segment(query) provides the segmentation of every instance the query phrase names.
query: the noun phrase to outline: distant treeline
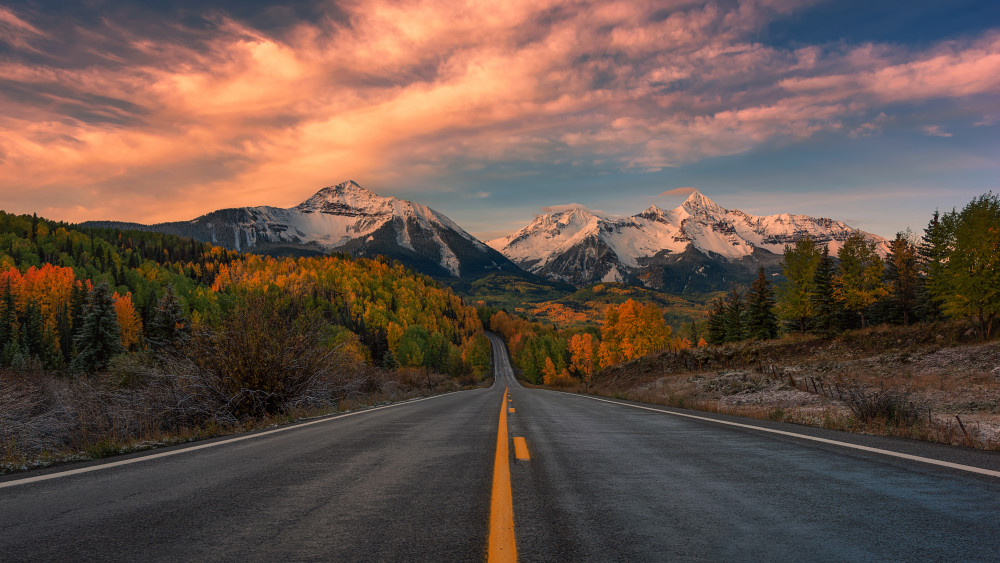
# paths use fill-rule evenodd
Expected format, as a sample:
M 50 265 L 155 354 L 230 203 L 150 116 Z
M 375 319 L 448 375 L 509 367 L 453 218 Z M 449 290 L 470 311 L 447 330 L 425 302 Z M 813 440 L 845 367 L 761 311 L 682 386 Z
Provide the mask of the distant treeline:
M 951 319 L 971 319 L 983 340 L 994 335 L 995 322 L 1000 311 L 1000 200 L 992 192 L 975 198 L 960 211 L 935 212 L 920 239 L 908 231 L 896 235 L 884 260 L 876 250 L 876 245 L 859 234 L 851 235 L 834 258 L 827 248 L 808 237 L 799 238 L 794 245 L 785 247 L 782 268 L 785 281 L 773 288 L 762 272 L 749 289 L 733 286 L 727 297 L 716 301 L 708 321 L 707 340 L 711 343 L 774 338 L 784 331 L 831 336 L 842 331 L 877 324 L 903 324 Z

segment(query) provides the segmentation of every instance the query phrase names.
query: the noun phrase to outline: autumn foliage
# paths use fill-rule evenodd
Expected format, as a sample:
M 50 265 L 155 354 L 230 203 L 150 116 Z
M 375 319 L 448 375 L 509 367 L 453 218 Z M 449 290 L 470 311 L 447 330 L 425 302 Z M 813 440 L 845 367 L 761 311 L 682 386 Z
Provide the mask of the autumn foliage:
M 192 240 L 152 233 L 103 229 L 82 229 L 66 224 L 0 212 L 0 367 L 36 366 L 58 371 L 70 367 L 79 351 L 78 337 L 82 321 L 89 313 L 88 298 L 99 283 L 107 284 L 112 301 L 119 349 L 134 352 L 148 349 L 162 355 L 193 334 L 226 325 L 248 300 L 264 303 L 283 318 L 320 318 L 326 327 L 323 345 L 339 348 L 347 357 L 388 368 L 411 367 L 478 379 L 488 373 L 492 356 L 477 312 L 454 293 L 396 263 L 343 256 L 280 259 L 237 253 Z
M 659 307 L 653 303 L 642 304 L 630 299 L 621 304 L 607 306 L 602 327 L 565 329 L 559 330 L 552 326 L 534 322 L 500 311 L 489 318 L 489 327 L 503 336 L 514 361 L 522 370 L 524 378 L 531 382 L 557 386 L 578 383 L 589 383 L 598 370 L 662 350 L 690 347 L 690 341 L 673 337 L 672 329 L 666 323 Z

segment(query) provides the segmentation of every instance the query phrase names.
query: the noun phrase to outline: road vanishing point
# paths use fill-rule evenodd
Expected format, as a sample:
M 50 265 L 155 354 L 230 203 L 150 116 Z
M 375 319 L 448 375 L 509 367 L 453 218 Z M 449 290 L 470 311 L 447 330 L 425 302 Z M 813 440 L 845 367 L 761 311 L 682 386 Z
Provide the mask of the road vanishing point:
M 94 462 L 6 476 L 0 480 L 0 561 L 692 561 L 1000 560 L 1000 454 L 732 417 L 523 387 L 515 380 L 503 341 L 492 335 L 495 385 L 324 418 L 265 431 Z

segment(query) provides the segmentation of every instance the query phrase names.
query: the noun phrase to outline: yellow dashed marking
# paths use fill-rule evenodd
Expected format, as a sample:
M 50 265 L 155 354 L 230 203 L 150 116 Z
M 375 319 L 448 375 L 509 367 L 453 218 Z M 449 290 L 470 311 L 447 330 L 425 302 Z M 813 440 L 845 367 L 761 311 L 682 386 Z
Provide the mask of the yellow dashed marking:
M 530 460 L 530 456 L 528 450 L 525 439 L 522 437 L 513 437 L 515 452 L 515 456 L 517 460 Z

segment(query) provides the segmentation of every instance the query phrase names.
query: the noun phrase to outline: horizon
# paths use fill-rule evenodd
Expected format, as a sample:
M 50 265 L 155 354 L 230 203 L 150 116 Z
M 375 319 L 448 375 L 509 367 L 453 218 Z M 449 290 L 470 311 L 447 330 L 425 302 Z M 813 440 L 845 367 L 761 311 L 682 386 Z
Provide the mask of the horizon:
M 408 3 L 299 1 L 278 7 L 259 2 L 197 3 L 175 0 L 151 6 L 111 0 L 87 7 L 21 0 L 0 6 L 0 208 L 65 221 L 107 220 L 146 223 L 189 220 L 217 209 L 248 206 L 293 207 L 333 180 L 352 178 L 380 196 L 395 196 L 437 209 L 483 241 L 513 233 L 546 209 L 574 203 L 612 215 L 631 215 L 651 205 L 671 210 L 685 199 L 677 190 L 695 188 L 724 207 L 762 216 L 783 213 L 828 217 L 889 239 L 907 228 L 920 233 L 935 210 L 959 209 L 979 195 L 997 190 L 1000 176 L 1000 4 L 978 0 L 879 3 L 818 1 L 685 3 L 668 8 L 659 3 L 552 2 L 515 4 L 501 13 L 483 6 L 452 7 L 435 0 Z
M 651 199 L 679 198 L 676 205 L 668 206 L 660 205 L 655 202 L 628 213 L 611 213 L 574 202 L 565 204 L 543 206 L 518 228 L 488 237 L 466 230 L 482 242 L 486 242 L 512 235 L 541 216 L 555 214 L 573 209 L 580 209 L 588 213 L 608 219 L 620 219 L 634 216 L 654 206 L 664 211 L 670 211 L 679 208 L 694 194 L 699 194 L 728 211 L 740 211 L 746 213 L 743 208 L 729 207 L 719 202 L 714 198 L 693 187 L 683 187 L 667 191 Z M 906 228 L 890 234 L 884 234 L 867 230 L 835 217 L 820 215 L 809 215 L 792 211 L 778 211 L 771 213 L 753 213 L 749 214 L 759 217 L 785 214 L 792 215 L 802 215 L 818 219 L 830 219 L 843 222 L 849 226 L 890 240 Z M 352 179 L 348 179 L 336 184 L 329 184 L 318 189 L 300 202 L 283 209 L 293 209 L 323 191 L 349 182 L 354 184 L 378 197 L 392 198 L 398 196 L 384 195 L 375 191 Z M 91 219 L 80 222 L 136 223 L 145 225 L 156 224 L 109 218 Z M 211 213 L 229 208 L 218 208 L 204 211 L 195 216 L 175 221 L 164 221 L 160 223 L 190 221 Z M 925 227 L 915 228 L 908 226 L 912 232 L 919 235 Z M 247 207 L 276 207 L 264 204 L 257 206 L 244 206 Z M 431 207 L 454 221 L 448 214 Z M 414 203 L 424 205 L 421 201 L 405 200 Z M 39 215 L 49 220 L 60 220 Z M 466 229 L 461 223 L 456 222 L 461 228 Z

